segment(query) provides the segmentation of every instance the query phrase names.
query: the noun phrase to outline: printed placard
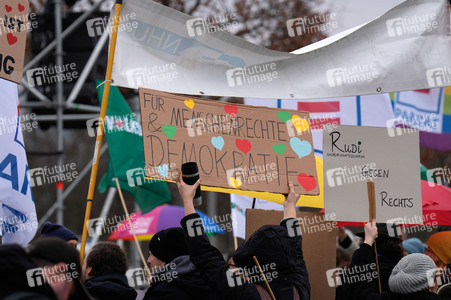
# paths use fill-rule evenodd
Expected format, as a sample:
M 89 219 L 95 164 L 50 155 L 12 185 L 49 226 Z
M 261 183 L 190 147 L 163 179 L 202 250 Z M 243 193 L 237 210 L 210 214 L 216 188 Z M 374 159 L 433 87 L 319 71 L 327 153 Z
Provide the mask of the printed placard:
M 305 112 L 243 105 L 193 98 L 147 89 L 139 89 L 140 97 L 146 170 L 147 177 L 174 181 L 184 162 L 197 162 L 203 185 L 235 189 L 281 193 L 288 193 L 288 181 L 292 181 L 298 193 L 308 195 L 318 195 L 319 189 L 310 128 L 309 114 Z
M 338 221 L 369 222 L 369 208 L 367 186 L 367 180 L 371 179 L 375 184 L 376 204 L 376 221 L 383 223 L 395 223 L 400 219 L 405 224 L 422 224 L 422 204 L 420 174 L 419 135 L 418 131 L 410 130 L 398 135 L 391 134 L 392 128 L 337 125 L 332 131 L 324 130 L 323 135 L 324 183 L 325 209 L 326 215 L 335 214 Z
M 0 77 L 12 81 L 21 85 L 22 79 L 22 73 L 24 61 L 26 39 L 27 35 L 27 29 L 29 5 L 28 1 L 24 0 L 4 0 L 0 6 Z

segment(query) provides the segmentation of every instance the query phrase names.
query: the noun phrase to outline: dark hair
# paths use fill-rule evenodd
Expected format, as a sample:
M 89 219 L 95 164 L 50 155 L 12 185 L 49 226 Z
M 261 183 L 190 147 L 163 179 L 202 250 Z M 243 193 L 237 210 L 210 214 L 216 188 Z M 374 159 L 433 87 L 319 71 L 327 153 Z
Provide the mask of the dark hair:
M 125 253 L 118 245 L 111 242 L 100 242 L 93 247 L 90 251 L 86 259 L 86 266 L 92 268 L 92 269 L 89 275 L 92 276 L 97 276 L 110 274 L 117 273 L 125 275 L 127 268 L 127 262 Z
M 403 252 L 404 250 L 402 246 L 402 240 L 395 239 L 391 238 L 386 238 L 388 239 L 383 239 L 377 240 L 377 251 L 379 254 L 390 258 L 397 262 L 403 257 Z
M 351 256 L 347 251 L 340 247 L 337 247 L 336 250 L 336 266 L 337 268 L 346 266 L 349 267 L 351 263 Z

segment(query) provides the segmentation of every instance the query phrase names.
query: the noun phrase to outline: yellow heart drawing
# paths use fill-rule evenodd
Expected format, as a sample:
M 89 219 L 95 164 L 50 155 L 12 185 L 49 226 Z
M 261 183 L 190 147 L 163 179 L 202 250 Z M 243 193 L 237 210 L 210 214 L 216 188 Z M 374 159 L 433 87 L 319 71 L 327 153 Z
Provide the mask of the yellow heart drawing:
M 188 108 L 193 109 L 193 108 L 195 104 L 193 100 L 191 99 L 187 100 L 185 100 L 184 103 Z
M 235 179 L 235 177 L 230 177 L 229 180 L 230 185 L 234 188 L 237 188 L 241 186 L 242 184 L 241 180 L 238 178 L 239 179 Z
M 299 133 L 309 130 L 309 124 L 307 120 L 305 119 L 300 118 L 298 115 L 293 115 L 292 117 L 292 121 L 293 125 Z

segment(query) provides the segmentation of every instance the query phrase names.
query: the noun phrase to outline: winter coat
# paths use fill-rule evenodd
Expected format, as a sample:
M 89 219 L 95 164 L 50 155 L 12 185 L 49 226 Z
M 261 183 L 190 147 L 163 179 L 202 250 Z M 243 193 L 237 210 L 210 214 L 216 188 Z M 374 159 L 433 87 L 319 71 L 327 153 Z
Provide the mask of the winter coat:
M 425 291 L 407 294 L 397 294 L 384 291 L 380 294 L 378 293 L 377 279 L 371 281 L 361 280 L 351 284 L 348 287 L 349 299 L 352 300 L 439 300 L 439 295 Z M 373 248 L 367 244 L 363 243 L 360 248 L 354 252 L 352 259 L 351 268 L 356 267 L 360 267 L 360 269 L 364 269 L 364 267 L 376 262 L 375 261 Z
M 215 299 L 214 294 L 208 285 L 201 277 L 200 273 L 190 260 L 188 255 L 184 255 L 176 258 L 152 275 L 151 285 L 144 296 L 143 300 L 161 300 L 165 299 L 170 300 L 206 300 Z
M 137 292 L 133 288 L 128 285 L 127 279 L 125 275 L 117 274 L 109 274 L 107 275 L 103 275 L 91 277 L 86 280 L 84 284 L 89 293 L 92 295 L 94 299 L 101 300 L 119 299 L 124 300 L 135 300 L 137 296 Z
M 246 243 L 240 245 L 233 257 L 236 266 L 247 271 L 250 281 L 245 281 L 233 271 L 225 261 L 221 253 L 211 245 L 202 227 L 200 231 L 193 227 L 196 218 L 200 218 L 198 214 L 191 214 L 181 219 L 181 224 L 185 232 L 191 261 L 199 270 L 204 279 L 216 293 L 217 299 L 225 299 L 229 300 L 238 299 L 244 299 L 260 300 L 261 297 L 255 285 L 259 285 L 266 289 L 265 284 L 258 271 L 252 257 L 255 255 L 264 271 L 276 299 L 290 300 L 294 297 L 293 286 L 298 291 L 301 300 L 310 300 L 310 286 L 302 250 L 302 235 L 290 236 L 287 227 L 287 222 L 299 222 L 295 219 L 283 220 L 280 225 L 265 225 L 255 232 Z

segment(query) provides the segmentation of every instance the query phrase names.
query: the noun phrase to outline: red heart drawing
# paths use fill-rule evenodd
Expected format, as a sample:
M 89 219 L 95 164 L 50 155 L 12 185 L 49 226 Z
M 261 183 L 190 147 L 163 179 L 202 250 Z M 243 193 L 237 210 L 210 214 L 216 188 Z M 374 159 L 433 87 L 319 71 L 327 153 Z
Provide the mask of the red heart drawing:
M 225 111 L 234 118 L 237 113 L 237 109 L 236 105 L 231 104 L 229 105 L 225 105 L 224 108 Z
M 20 12 L 24 11 L 25 7 L 19 3 L 18 6 L 18 8 Z
M 8 33 L 7 36 L 7 38 L 9 45 L 12 45 L 16 43 L 17 41 L 17 37 L 15 37 L 12 33 Z
M 5 5 L 5 8 L 8 13 L 12 10 L 12 7 L 11 6 Z
M 317 186 L 317 182 L 315 178 L 311 175 L 309 176 L 304 173 L 300 173 L 298 176 L 298 181 L 299 183 L 307 192 L 313 189 Z
M 246 139 L 241 140 L 237 138 L 235 142 L 238 149 L 239 149 L 246 154 L 251 150 L 251 143 Z

